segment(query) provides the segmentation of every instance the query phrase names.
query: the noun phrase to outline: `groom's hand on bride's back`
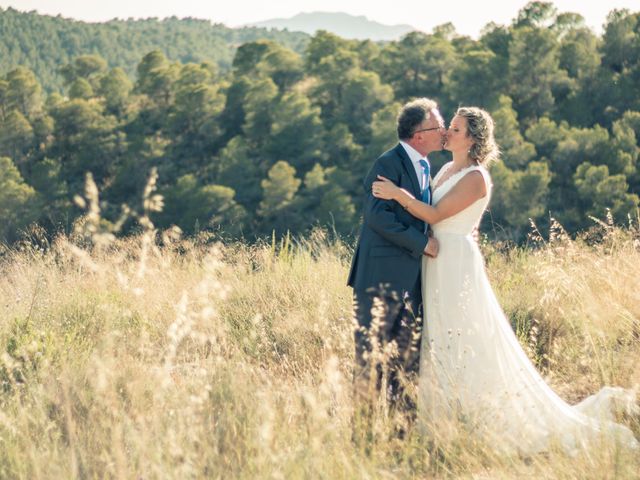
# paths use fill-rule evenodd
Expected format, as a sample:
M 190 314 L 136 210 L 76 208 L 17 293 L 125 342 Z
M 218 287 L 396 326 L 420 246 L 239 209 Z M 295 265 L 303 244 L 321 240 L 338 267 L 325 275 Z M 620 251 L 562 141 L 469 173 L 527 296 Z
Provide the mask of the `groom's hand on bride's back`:
M 424 253 L 425 255 L 433 258 L 437 257 L 437 256 L 439 249 L 439 245 L 438 241 L 435 237 L 431 236 L 430 236 L 426 247 L 425 248 Z

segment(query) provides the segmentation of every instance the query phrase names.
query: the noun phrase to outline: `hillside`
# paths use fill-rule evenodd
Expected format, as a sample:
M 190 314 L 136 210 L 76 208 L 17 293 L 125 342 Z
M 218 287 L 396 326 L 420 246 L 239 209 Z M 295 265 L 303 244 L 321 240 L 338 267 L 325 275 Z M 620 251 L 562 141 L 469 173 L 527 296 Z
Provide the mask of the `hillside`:
M 398 40 L 404 35 L 416 29 L 409 25 L 387 25 L 372 21 L 363 16 L 355 16 L 340 12 L 313 12 L 298 14 L 290 18 L 277 18 L 251 24 L 251 26 L 303 32 L 312 35 L 319 30 L 326 30 L 347 39 L 369 39 L 375 41 L 387 41 Z
M 19 242 L 33 222 L 51 234 L 69 231 L 80 213 L 72 198 L 83 191 L 88 171 L 99 188 L 102 211 L 117 234 L 131 233 L 130 224 L 120 222 L 123 203 L 140 213 L 145 180 L 156 171 L 158 193 L 166 198 L 164 211 L 150 213 L 161 230 L 177 224 L 187 236 L 206 231 L 251 242 L 276 235 L 303 235 L 319 225 L 346 236 L 356 234 L 360 225 L 363 180 L 375 158 L 397 142 L 396 117 L 402 103 L 421 95 L 437 99 L 443 117 L 450 121 L 459 105 L 477 105 L 493 115 L 502 160 L 490 167 L 495 189 L 481 229 L 492 237 L 524 242 L 532 220 L 543 229 L 557 218 L 571 234 L 593 227 L 593 218 L 611 217 L 613 223 L 626 224 L 636 218 L 640 199 L 640 92 L 635 87 L 640 69 L 640 13 L 612 12 L 601 37 L 583 26 L 579 19 L 560 13 L 543 22 L 537 8 L 524 9 L 509 27 L 494 26 L 477 39 L 456 36 L 444 28 L 432 33 L 412 32 L 398 41 L 383 43 L 345 39 L 325 31 L 311 37 L 296 33 L 309 42 L 302 55 L 276 41 L 247 42 L 236 48 L 231 72 L 219 70 L 231 63 L 228 37 L 237 43 L 256 29 L 230 30 L 198 20 L 115 21 L 98 25 L 8 11 L 2 16 L 7 34 L 3 44 L 28 64 L 0 75 L 0 242 Z M 46 94 L 59 79 L 55 68 L 63 64 L 66 85 L 61 95 Z M 434 174 L 450 157 L 442 151 L 430 154 Z M 100 53 L 69 58 L 71 50 Z M 222 67 L 194 60 L 215 57 Z
M 139 20 L 124 20 L 116 19 L 102 23 L 89 23 L 56 16 L 41 15 L 36 12 L 21 12 L 11 8 L 0 9 L 0 71 L 2 75 L 20 65 L 33 70 L 46 91 L 61 91 L 63 83 L 57 69 L 81 55 L 97 54 L 103 57 L 110 67 L 121 66 L 133 79 L 136 66 L 142 57 L 151 50 L 159 49 L 171 60 L 183 63 L 207 61 L 214 63 L 222 70 L 229 70 L 238 45 L 262 38 L 274 40 L 300 53 L 308 43 L 308 35 L 301 33 L 270 31 L 264 28 L 250 27 L 234 29 L 204 20 L 173 17 L 161 20 L 154 18 Z

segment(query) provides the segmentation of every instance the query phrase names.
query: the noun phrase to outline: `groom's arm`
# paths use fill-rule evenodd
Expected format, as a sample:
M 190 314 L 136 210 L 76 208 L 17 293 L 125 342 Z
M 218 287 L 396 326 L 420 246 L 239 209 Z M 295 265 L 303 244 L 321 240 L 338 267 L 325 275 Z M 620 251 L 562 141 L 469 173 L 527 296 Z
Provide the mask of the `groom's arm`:
M 366 177 L 363 184 L 366 196 L 364 210 L 364 223 L 381 236 L 390 242 L 409 251 L 412 256 L 417 257 L 423 255 L 429 239 L 424 233 L 412 226 L 403 224 L 396 215 L 394 201 L 378 199 L 373 196 L 371 190 L 373 182 L 377 180 L 377 175 L 382 175 L 399 185 L 400 179 L 400 172 L 381 157 L 376 162 Z

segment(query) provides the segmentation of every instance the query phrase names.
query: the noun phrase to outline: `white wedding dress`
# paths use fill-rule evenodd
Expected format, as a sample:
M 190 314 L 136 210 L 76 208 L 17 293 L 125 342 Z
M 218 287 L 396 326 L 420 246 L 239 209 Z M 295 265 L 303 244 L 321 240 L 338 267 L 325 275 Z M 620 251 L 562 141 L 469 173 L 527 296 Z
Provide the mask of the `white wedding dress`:
M 588 444 L 613 441 L 638 449 L 638 443 L 629 429 L 613 422 L 612 406 L 622 401 L 634 405 L 635 392 L 617 388 L 607 387 L 575 406 L 569 405 L 550 389 L 526 355 L 499 304 L 488 280 L 482 255 L 472 234 L 489 202 L 492 184 L 487 170 L 477 166 L 470 167 L 454 174 L 439 185 L 439 180 L 452 162 L 442 168 L 434 180 L 433 202 L 434 206 L 464 176 L 474 170 L 481 171 L 487 186 L 487 195 L 457 214 L 431 226 L 440 246 L 437 258 L 423 257 L 423 297 L 425 316 L 421 355 L 418 410 L 421 419 L 428 423 L 447 420 L 462 421 L 466 428 L 500 450 L 528 454 L 546 450 L 558 444 L 571 453 Z

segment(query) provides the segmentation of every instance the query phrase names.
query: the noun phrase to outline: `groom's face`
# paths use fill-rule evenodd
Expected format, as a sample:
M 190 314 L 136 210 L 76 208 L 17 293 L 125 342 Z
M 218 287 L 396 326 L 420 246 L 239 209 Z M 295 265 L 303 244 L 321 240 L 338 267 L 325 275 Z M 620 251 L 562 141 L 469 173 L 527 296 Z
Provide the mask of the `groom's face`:
M 414 143 L 414 148 L 423 155 L 426 155 L 431 152 L 443 149 L 444 135 L 446 131 L 444 125 L 444 121 L 438 110 L 434 109 L 426 119 L 415 129 L 415 133 L 413 137 Z

